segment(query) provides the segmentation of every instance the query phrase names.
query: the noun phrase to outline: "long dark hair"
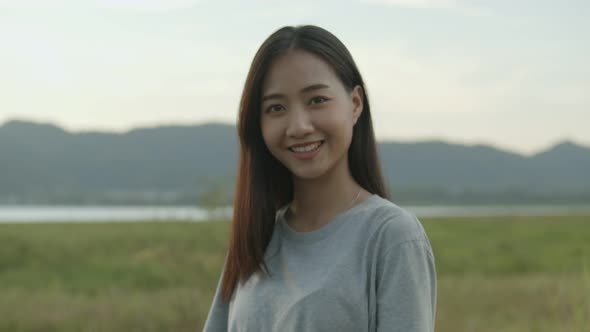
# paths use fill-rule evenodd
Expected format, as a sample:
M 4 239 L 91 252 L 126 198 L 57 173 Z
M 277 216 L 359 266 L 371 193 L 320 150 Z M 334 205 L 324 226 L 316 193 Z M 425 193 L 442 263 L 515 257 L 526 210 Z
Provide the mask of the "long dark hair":
M 276 31 L 265 40 L 255 55 L 246 79 L 239 107 L 239 114 L 237 130 L 240 141 L 240 154 L 234 203 L 234 212 L 229 245 L 222 281 L 222 299 L 229 300 L 238 282 L 244 282 L 254 273 L 267 269 L 263 260 L 264 254 L 273 232 L 276 211 L 293 199 L 293 187 L 291 173 L 277 160 L 271 154 L 264 143 L 260 125 L 261 85 L 271 63 L 278 56 L 292 49 L 300 49 L 320 56 L 332 66 L 344 86 L 350 92 L 358 84 L 363 90 L 363 110 L 354 127 L 352 141 L 348 153 L 349 167 L 354 180 L 369 192 L 388 199 L 388 193 L 381 174 L 367 94 L 363 80 L 351 55 L 342 42 L 331 33 L 317 26 L 306 25 L 295 27 L 284 27 Z

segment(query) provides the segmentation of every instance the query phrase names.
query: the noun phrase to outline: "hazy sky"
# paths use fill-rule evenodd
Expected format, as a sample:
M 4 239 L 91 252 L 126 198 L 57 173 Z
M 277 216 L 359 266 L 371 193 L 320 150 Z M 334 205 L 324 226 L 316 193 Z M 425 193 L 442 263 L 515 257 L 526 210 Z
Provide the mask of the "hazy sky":
M 528 154 L 545 148 L 566 138 L 590 147 L 590 1 L 496 0 L 491 1 L 427 0 L 255 1 L 159 0 L 88 0 L 66 1 L 0 0 L 0 123 L 15 118 L 54 123 L 72 131 L 95 130 L 123 131 L 134 127 L 164 124 L 195 124 L 209 121 L 235 123 L 238 101 L 249 64 L 260 43 L 272 32 L 284 25 L 315 24 L 328 29 L 340 38 L 350 49 L 366 81 L 378 139 L 408 141 L 435 139 L 468 144 L 483 143 Z

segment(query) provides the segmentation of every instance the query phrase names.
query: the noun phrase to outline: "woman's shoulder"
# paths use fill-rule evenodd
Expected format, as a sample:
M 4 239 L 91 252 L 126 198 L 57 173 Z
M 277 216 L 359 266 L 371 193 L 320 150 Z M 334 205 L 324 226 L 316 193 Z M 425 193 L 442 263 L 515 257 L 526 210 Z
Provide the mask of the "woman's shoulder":
M 428 242 L 428 238 L 422 225 L 418 218 L 413 213 L 389 200 L 382 198 L 374 194 L 370 199 L 370 203 L 363 209 L 364 217 L 368 227 L 372 228 L 372 240 L 380 242 L 388 246 L 394 246 L 408 241 L 421 240 Z

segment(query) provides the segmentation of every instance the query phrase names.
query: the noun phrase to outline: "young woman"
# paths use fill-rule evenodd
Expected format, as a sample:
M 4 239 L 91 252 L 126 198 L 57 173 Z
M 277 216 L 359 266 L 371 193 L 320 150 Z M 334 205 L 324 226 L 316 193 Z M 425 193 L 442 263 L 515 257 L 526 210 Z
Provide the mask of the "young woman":
M 334 35 L 317 26 L 282 27 L 264 42 L 255 56 L 246 80 L 240 105 L 238 127 L 241 149 L 230 244 L 224 267 L 203 331 L 339 331 L 433 331 L 436 311 L 436 281 L 435 262 L 430 244 L 422 226 L 416 217 L 389 201 L 380 170 L 367 93 L 361 76 L 348 50 Z

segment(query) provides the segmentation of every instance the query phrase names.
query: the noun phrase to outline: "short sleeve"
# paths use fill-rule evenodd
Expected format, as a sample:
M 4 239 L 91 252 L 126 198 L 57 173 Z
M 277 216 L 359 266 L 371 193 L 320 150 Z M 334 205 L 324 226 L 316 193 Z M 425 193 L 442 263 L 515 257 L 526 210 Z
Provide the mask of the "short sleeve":
M 377 310 L 376 328 L 378 332 L 392 331 L 415 332 L 433 332 L 435 323 L 437 288 L 434 256 L 427 238 L 415 238 L 401 243 L 389 248 L 379 259 L 376 284 Z
M 203 332 L 226 332 L 228 329 L 228 323 L 229 303 L 222 300 L 221 295 L 221 283 L 223 279 L 223 271 L 220 277 L 218 283 L 209 313 L 203 328 Z

